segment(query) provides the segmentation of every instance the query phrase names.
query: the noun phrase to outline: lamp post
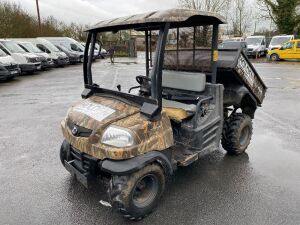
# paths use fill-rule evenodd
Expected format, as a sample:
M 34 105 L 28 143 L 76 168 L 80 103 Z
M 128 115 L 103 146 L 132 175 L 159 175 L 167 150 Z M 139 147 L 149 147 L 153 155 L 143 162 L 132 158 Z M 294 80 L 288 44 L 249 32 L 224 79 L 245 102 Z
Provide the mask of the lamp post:
M 41 31 L 41 22 L 40 18 L 39 5 L 38 0 L 36 0 L 36 4 L 38 17 L 39 29 L 40 33 Z

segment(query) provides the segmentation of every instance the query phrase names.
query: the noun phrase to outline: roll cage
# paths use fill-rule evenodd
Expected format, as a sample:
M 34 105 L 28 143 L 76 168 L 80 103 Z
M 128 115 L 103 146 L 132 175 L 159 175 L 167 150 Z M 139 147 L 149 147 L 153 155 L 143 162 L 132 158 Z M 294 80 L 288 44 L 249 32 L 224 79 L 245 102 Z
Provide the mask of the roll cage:
M 141 106 L 141 113 L 145 115 L 150 119 L 154 119 L 159 116 L 162 109 L 162 72 L 164 60 L 165 47 L 169 29 L 177 28 L 177 38 L 179 32 L 179 28 L 188 27 L 192 27 L 209 25 L 213 25 L 211 56 L 211 83 L 216 83 L 217 75 L 218 47 L 218 34 L 219 24 L 225 23 L 224 18 L 214 13 L 204 12 L 196 10 L 176 9 L 159 11 L 136 15 L 100 22 L 86 31 L 88 35 L 85 47 L 83 68 L 85 89 L 82 94 L 83 99 L 95 94 L 105 94 L 110 95 L 127 100 Z M 93 54 L 98 33 L 110 31 L 115 32 L 129 29 L 133 29 L 145 32 L 145 37 L 146 69 L 146 76 L 151 76 L 151 97 L 147 98 L 117 91 L 102 88 L 93 83 L 92 72 L 91 68 L 93 59 Z M 151 39 L 151 31 L 159 31 L 155 57 L 152 69 L 150 72 L 149 57 L 149 35 Z M 177 51 L 178 49 L 178 38 L 177 39 Z

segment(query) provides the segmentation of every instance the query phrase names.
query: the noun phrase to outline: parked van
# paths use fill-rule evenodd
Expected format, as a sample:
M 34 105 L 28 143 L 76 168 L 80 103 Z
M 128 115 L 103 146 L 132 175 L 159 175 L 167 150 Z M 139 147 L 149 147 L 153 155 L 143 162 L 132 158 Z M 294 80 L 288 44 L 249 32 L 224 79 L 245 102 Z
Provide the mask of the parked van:
M 33 44 L 31 42 L 25 41 L 21 39 L 13 39 L 17 44 L 27 52 L 33 53 L 40 57 L 41 63 L 42 70 L 43 69 L 47 69 L 45 68 L 53 67 L 54 63 L 52 59 L 50 58 L 49 54 L 46 53 L 42 51 Z
M 20 73 L 21 72 L 17 63 L 12 57 L 0 49 L 0 80 L 7 80 L 12 79 L 19 75 Z
M 25 39 L 32 43 L 42 51 L 48 54 L 53 61 L 55 66 L 64 66 L 68 64 L 69 64 L 69 59 L 66 54 L 58 49 L 50 42 L 43 38 L 34 38 L 32 39 Z
M 55 45 L 58 49 L 66 54 L 69 58 L 69 60 L 70 64 L 74 64 L 76 63 L 83 62 L 84 56 L 83 58 L 83 53 L 78 53 L 80 52 L 73 51 L 67 48 L 63 45 Z
M 274 49 L 268 52 L 268 56 L 267 57 L 273 61 L 284 60 L 289 60 L 291 59 L 296 60 L 300 60 L 300 39 L 298 40 L 292 40 L 287 42 L 283 44 L 281 48 L 277 49 Z
M 266 40 L 265 36 L 249 36 L 251 37 L 247 37 L 246 39 L 248 51 L 248 56 L 255 56 L 259 57 L 265 55 L 266 55 L 267 51 L 266 44 Z
M 33 72 L 39 70 L 41 70 L 41 62 L 38 56 L 32 53 L 27 52 L 17 44 L 13 41 L 4 39 L 0 39 L 0 47 L 2 51 L 9 55 L 18 63 L 21 70 L 21 72 Z
M 294 35 L 278 35 L 280 36 L 275 36 L 272 38 L 268 48 L 268 52 L 269 51 L 276 49 L 280 49 L 284 43 L 289 42 L 287 41 L 293 40 L 295 39 Z

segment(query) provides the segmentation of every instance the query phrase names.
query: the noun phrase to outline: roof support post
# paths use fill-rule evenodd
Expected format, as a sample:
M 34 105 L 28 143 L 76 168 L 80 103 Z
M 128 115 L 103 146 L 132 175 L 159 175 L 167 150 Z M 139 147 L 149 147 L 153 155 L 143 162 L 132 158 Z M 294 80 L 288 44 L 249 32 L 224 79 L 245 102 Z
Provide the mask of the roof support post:
M 196 41 L 196 27 L 193 27 L 193 67 L 195 67 L 195 55 Z
M 160 29 L 159 34 L 157 45 L 155 59 L 153 68 L 151 71 L 151 83 L 152 81 L 151 90 L 151 96 L 152 98 L 157 100 L 158 106 L 158 113 L 160 113 L 162 108 L 162 71 L 164 60 L 165 47 L 167 39 L 169 29 L 170 25 L 171 24 L 167 23 Z
M 87 83 L 88 85 L 92 85 L 93 84 L 92 75 L 92 71 L 91 66 L 92 68 L 92 63 L 94 55 L 94 50 L 96 41 L 97 33 L 95 32 L 94 31 L 91 35 L 90 43 L 91 43 L 90 49 L 88 45 L 86 45 L 86 47 L 85 51 L 89 51 L 88 55 L 87 68 Z
M 150 29 L 150 36 L 149 34 L 150 41 L 149 45 L 150 49 L 150 66 L 153 67 L 152 52 L 152 32 Z
M 84 56 L 83 69 L 84 83 L 85 85 L 88 84 L 88 74 L 87 70 L 88 72 L 87 66 L 88 68 L 88 55 L 90 43 L 92 34 L 90 33 L 92 32 L 89 32 L 87 38 L 84 52 Z
M 149 33 L 147 29 L 145 32 L 145 52 L 146 68 L 146 76 L 149 77 Z
M 176 38 L 177 36 L 176 52 L 176 70 L 178 70 L 179 66 L 179 26 L 177 29 L 177 33 Z
M 219 26 L 218 24 L 214 24 L 213 26 L 212 39 L 212 51 L 211 55 L 212 67 L 212 81 L 210 81 L 214 84 L 216 83 L 217 75 L 217 71 L 218 53 L 218 40 Z

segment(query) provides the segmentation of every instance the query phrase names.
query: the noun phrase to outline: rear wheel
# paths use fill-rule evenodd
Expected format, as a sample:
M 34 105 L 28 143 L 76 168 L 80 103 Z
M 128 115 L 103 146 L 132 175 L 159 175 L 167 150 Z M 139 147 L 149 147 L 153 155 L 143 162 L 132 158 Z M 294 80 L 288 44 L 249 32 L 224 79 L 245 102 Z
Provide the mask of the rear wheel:
M 108 192 L 111 203 L 113 208 L 120 212 L 126 218 L 133 220 L 140 220 L 152 212 L 157 205 L 165 187 L 165 177 L 164 173 L 162 169 L 159 165 L 155 164 L 151 164 L 146 166 L 138 171 L 126 176 L 113 176 L 111 179 Z
M 251 118 L 247 115 L 242 113 L 234 113 L 224 122 L 224 126 L 222 134 L 222 138 L 221 142 L 223 147 L 228 153 L 237 155 L 243 153 L 247 148 L 250 143 L 250 142 L 252 135 L 252 122 Z
M 270 57 L 271 60 L 274 61 L 279 61 L 279 56 L 277 54 L 273 53 Z

